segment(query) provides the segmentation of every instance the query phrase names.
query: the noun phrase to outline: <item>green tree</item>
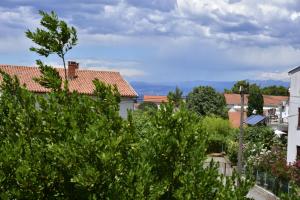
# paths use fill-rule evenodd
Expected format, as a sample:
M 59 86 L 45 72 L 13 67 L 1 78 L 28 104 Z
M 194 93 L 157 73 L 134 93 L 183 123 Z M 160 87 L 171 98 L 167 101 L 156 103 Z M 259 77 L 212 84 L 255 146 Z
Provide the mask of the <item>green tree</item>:
M 252 115 L 254 111 L 258 114 L 263 115 L 263 109 L 264 101 L 263 96 L 261 92 L 261 89 L 256 84 L 252 84 L 250 87 L 249 91 L 248 102 L 247 116 L 248 116 Z
M 274 86 L 270 86 L 262 88 L 262 94 L 267 95 L 282 96 L 288 96 L 289 94 L 288 88 L 287 88 L 283 86 L 279 86 L 273 85 Z
M 26 32 L 26 36 L 39 46 L 37 47 L 31 47 L 30 50 L 35 52 L 42 56 L 48 57 L 51 54 L 56 54 L 62 59 L 64 68 L 64 72 L 65 80 L 67 80 L 67 72 L 65 60 L 65 56 L 68 51 L 74 47 L 77 43 L 77 33 L 75 27 L 69 27 L 65 21 L 59 20 L 55 12 L 47 13 L 43 11 L 39 12 L 42 17 L 40 24 L 44 29 L 37 28 L 35 32 L 28 30 Z M 41 63 L 36 63 L 39 64 Z
M 172 92 L 170 91 L 167 96 L 169 102 L 173 102 L 174 104 L 177 108 L 179 107 L 183 100 L 182 99 L 182 95 L 183 93 L 177 86 L 174 92 Z
M 249 92 L 250 83 L 248 81 L 244 80 L 239 80 L 241 81 L 237 81 L 231 89 L 232 90 L 225 90 L 226 93 L 232 93 L 239 94 L 240 92 L 240 86 L 242 86 L 245 94 L 248 94 Z
M 209 144 L 209 135 L 213 129 L 215 134 L 225 135 L 227 131 L 226 124 L 221 118 L 216 119 L 221 122 L 214 129 L 208 126 L 204 126 L 205 122 L 197 115 L 182 107 L 175 111 L 173 105 L 169 103 L 161 105 L 163 106 L 155 113 L 148 115 L 148 113 L 136 113 L 134 120 L 134 126 L 139 130 L 143 130 L 142 138 L 144 149 L 142 153 L 143 160 L 148 162 L 143 162 L 143 166 L 141 171 L 142 175 L 144 192 L 147 191 L 148 197 L 155 199 L 245 199 L 250 184 L 243 181 L 242 187 L 238 189 L 235 185 L 236 176 L 226 178 L 221 176 L 217 181 L 214 177 L 218 175 L 215 170 L 217 166 L 212 163 L 208 168 L 203 168 L 205 159 L 206 150 Z M 215 188 L 214 193 L 207 188 Z M 217 134 L 218 128 L 222 133 Z M 226 184 L 221 184 L 224 180 Z M 213 122 L 207 118 L 207 121 Z
M 204 132 L 207 133 L 208 137 L 208 150 L 206 150 L 210 153 L 215 152 L 224 152 L 226 151 L 228 142 L 231 140 L 234 133 L 234 130 L 232 129 L 228 120 L 219 117 L 209 116 L 205 116 L 201 121 L 201 125 Z
M 215 91 L 216 90 L 209 86 L 201 86 L 194 88 L 193 91 L 188 94 L 186 102 L 187 102 L 187 107 L 201 116 L 212 115 L 220 116 L 221 117 L 226 118 L 228 117 L 225 99 L 223 95 Z
M 146 111 L 157 110 L 158 106 L 158 105 L 153 102 L 143 102 L 139 104 L 138 109 L 143 110 L 141 111 Z

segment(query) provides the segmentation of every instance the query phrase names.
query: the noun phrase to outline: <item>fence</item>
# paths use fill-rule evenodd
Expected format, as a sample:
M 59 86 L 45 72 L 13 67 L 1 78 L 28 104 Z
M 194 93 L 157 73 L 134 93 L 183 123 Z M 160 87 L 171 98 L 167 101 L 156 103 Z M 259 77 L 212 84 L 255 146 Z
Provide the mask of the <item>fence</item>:
M 222 156 L 209 156 L 205 162 L 204 163 L 204 167 L 208 167 L 210 165 L 211 159 L 212 161 L 218 164 L 218 170 L 219 174 L 222 174 L 226 176 L 232 176 L 233 170 L 233 169 L 230 162 L 226 157 Z
M 276 195 L 277 195 L 283 192 L 285 193 L 289 193 L 289 182 L 285 180 L 283 180 L 277 177 L 275 177 L 269 173 L 260 171 L 256 171 L 256 176 L 255 174 L 256 180 L 256 184 L 262 187 Z

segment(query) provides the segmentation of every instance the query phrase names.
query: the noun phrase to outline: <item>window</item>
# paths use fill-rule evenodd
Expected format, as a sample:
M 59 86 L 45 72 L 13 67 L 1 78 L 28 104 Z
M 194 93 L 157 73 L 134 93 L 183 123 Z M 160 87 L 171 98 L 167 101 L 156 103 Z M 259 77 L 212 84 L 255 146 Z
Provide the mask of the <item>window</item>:
M 297 146 L 297 149 L 296 160 L 300 160 L 300 146 Z
M 300 108 L 298 108 L 298 126 L 297 126 L 299 130 L 300 126 Z

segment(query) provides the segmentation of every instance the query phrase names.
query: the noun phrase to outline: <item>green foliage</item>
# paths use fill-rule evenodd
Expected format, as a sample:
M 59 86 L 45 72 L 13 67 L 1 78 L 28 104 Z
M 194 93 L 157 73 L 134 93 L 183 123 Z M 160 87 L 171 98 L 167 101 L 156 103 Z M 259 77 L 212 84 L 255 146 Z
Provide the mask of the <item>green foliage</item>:
M 61 89 L 62 83 L 62 79 L 59 74 L 57 70 L 51 66 L 45 65 L 39 60 L 36 61 L 36 62 L 39 67 L 41 73 L 41 77 L 33 79 L 37 82 L 42 86 L 46 88 L 50 89 L 54 91 L 60 91 Z
M 254 110 L 256 111 L 256 115 L 257 114 L 263 115 L 263 109 L 264 101 L 263 96 L 261 92 L 261 90 L 258 86 L 254 84 L 253 86 L 252 84 L 249 91 L 248 102 L 247 116 L 251 116 L 252 115 Z
M 65 70 L 65 80 L 67 80 L 67 76 L 65 62 L 65 54 L 77 44 L 77 33 L 75 27 L 69 27 L 65 21 L 59 20 L 55 12 L 47 13 L 43 11 L 39 11 L 42 18 L 40 22 L 41 25 L 44 29 L 37 28 L 35 32 L 28 30 L 26 32 L 26 36 L 39 46 L 37 47 L 31 47 L 30 50 L 35 52 L 42 56 L 48 57 L 51 54 L 57 54 L 61 58 L 62 58 Z
M 262 88 L 262 94 L 267 95 L 282 96 L 289 96 L 289 93 L 288 88 L 287 88 L 283 86 L 279 86 L 273 85 L 274 86 L 270 86 Z
M 238 80 L 230 90 L 225 90 L 226 93 L 232 93 L 239 94 L 240 92 L 240 87 L 242 86 L 244 93 L 247 94 L 249 93 L 249 89 L 250 85 L 248 81 L 244 80 L 240 80 L 239 82 Z
M 275 85 L 271 86 L 263 87 L 261 90 L 262 94 L 265 95 L 283 96 L 287 96 L 289 95 L 288 88 L 287 88 L 283 86 L 278 86 Z M 240 92 L 240 86 L 242 86 L 245 94 L 249 94 L 249 89 L 250 91 L 251 87 L 256 86 L 256 84 L 250 84 L 248 81 L 244 80 L 239 80 L 241 81 L 237 81 L 232 88 L 228 90 L 226 88 L 224 92 L 227 93 L 232 93 L 239 94 Z
M 195 112 L 199 115 L 201 116 L 212 115 L 221 116 L 219 117 L 227 118 L 228 117 L 225 99 L 224 95 L 221 94 L 215 91 L 216 90 L 209 86 L 200 86 L 195 88 L 194 88 L 192 92 L 188 94 L 187 99 L 187 107 L 191 110 Z
M 161 109 L 150 112 L 129 113 L 128 120 L 123 120 L 119 115 L 120 94 L 115 86 L 106 85 L 98 80 L 94 80 L 95 89 L 93 97 L 87 96 L 61 89 L 61 79 L 54 69 L 38 61 L 42 76 L 35 81 L 52 90 L 46 95 L 39 95 L 29 92 L 25 87 L 21 87 L 18 79 L 1 71 L 2 77 L 0 103 L 0 199 L 7 199 L 154 199 L 204 199 L 209 200 L 244 199 L 252 184 L 251 180 L 243 180 L 235 175 L 231 177 L 225 177 L 218 174 L 217 165 L 212 162 L 208 167 L 204 167 L 205 155 L 209 138 L 206 130 L 215 130 L 208 127 L 203 128 L 199 116 L 182 107 L 176 110 L 174 104 L 170 103 L 162 105 Z M 36 34 L 28 31 L 27 35 L 43 48 L 33 48 L 33 50 L 44 56 L 61 51 L 60 57 L 76 43 L 76 33 L 73 29 L 69 30 L 66 24 L 58 19 L 54 13 L 48 14 L 41 12 L 43 16 L 42 23 L 51 33 L 38 29 Z M 56 40 L 65 41 L 66 47 L 57 47 L 57 41 L 51 44 L 53 37 L 60 35 Z M 217 129 L 221 131 L 225 130 L 221 122 Z M 235 184 L 238 179 L 241 184 L 239 188 Z M 72 33 L 65 35 L 66 30 Z M 46 38 L 42 43 L 42 36 Z
M 227 146 L 227 152 L 226 152 L 230 161 L 231 161 L 232 165 L 235 165 L 236 167 L 238 160 L 238 151 L 239 145 L 237 139 L 235 140 L 229 140 Z
M 265 126 L 255 126 L 251 127 L 247 127 L 244 132 L 244 134 L 245 142 L 256 143 L 261 143 L 265 145 L 268 149 L 275 143 L 274 136 L 275 135 L 273 130 L 272 129 L 272 128 Z
M 219 117 L 213 117 L 207 116 L 202 119 L 201 124 L 203 130 L 208 136 L 208 152 L 210 153 L 215 152 L 223 152 L 225 151 L 227 147 L 227 143 L 231 140 L 234 130 L 232 129 L 228 120 L 223 119 Z
M 76 31 L 74 27 L 70 27 L 63 21 L 58 19 L 57 15 L 52 11 L 51 13 L 47 13 L 43 11 L 40 11 L 40 15 L 42 16 L 41 24 L 45 29 L 36 28 L 36 32 L 32 32 L 28 29 L 26 33 L 27 37 L 31 39 L 35 43 L 41 47 L 31 47 L 29 50 L 34 51 L 43 56 L 49 56 L 50 54 L 57 53 L 59 57 L 63 57 L 65 53 L 73 47 L 77 42 L 77 36 Z
M 18 80 L 3 73 L 3 82 L 1 86 L 0 109 L 0 195 L 1 199 L 209 199 L 243 199 L 251 185 L 247 180 L 243 181 L 243 186 L 238 189 L 235 185 L 236 177 L 226 178 L 219 175 L 213 162 L 208 168 L 204 168 L 205 155 L 208 137 L 201 124 L 198 116 L 183 108 L 175 111 L 173 104 L 162 105 L 161 109 L 151 114 L 144 112 L 134 115 L 129 114 L 127 121 L 118 116 L 118 105 L 120 98 L 115 88 L 95 80 L 95 99 L 75 92 L 54 91 L 45 96 L 36 95 L 19 86 Z
M 298 187 L 295 183 L 291 183 L 291 187 L 289 189 L 289 193 L 284 193 L 280 194 L 280 199 L 283 200 L 299 200 L 300 192 L 300 190 L 299 185 Z
M 143 102 L 139 104 L 138 108 L 143 111 L 146 111 L 157 110 L 158 107 L 155 103 L 151 102 Z
M 169 92 L 167 96 L 169 102 L 172 102 L 177 108 L 179 107 L 183 100 L 182 99 L 182 95 L 183 93 L 177 86 L 174 92 Z
M 230 122 L 228 120 L 220 118 L 221 117 L 215 117 L 205 116 L 201 121 L 201 125 L 204 131 L 208 134 L 207 151 L 208 153 L 219 152 L 225 152 L 229 159 L 232 163 L 234 166 L 237 162 L 237 156 L 238 144 L 237 139 L 238 133 L 236 129 L 231 128 Z
M 261 160 L 261 156 L 269 153 L 273 145 L 276 144 L 277 140 L 274 136 L 274 132 L 270 127 L 262 126 L 255 126 L 251 127 L 247 127 L 244 132 L 244 145 L 245 143 L 244 155 L 245 161 L 247 166 L 256 167 L 260 165 Z

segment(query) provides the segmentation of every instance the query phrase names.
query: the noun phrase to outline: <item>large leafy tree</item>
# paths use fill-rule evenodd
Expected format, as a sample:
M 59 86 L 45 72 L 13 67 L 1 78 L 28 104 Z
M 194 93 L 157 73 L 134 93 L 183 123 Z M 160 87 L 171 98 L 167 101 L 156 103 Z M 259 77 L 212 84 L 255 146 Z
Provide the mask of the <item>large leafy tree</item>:
M 219 117 L 227 118 L 228 114 L 227 113 L 226 102 L 224 96 L 216 91 L 215 90 L 215 89 L 209 86 L 200 86 L 195 88 L 194 88 L 192 92 L 188 94 L 187 99 L 187 107 L 201 116 L 212 115 L 221 116 Z
M 73 48 L 77 43 L 77 33 L 75 28 L 68 26 L 66 22 L 62 20 L 59 20 L 55 12 L 47 13 L 43 11 L 40 11 L 40 15 L 42 16 L 40 23 L 43 29 L 37 28 L 35 32 L 28 30 L 26 32 L 26 36 L 32 40 L 38 47 L 31 47 L 30 50 L 35 52 L 42 56 L 48 57 L 51 54 L 57 54 L 61 58 L 63 62 L 64 70 L 65 80 L 67 80 L 67 72 L 65 60 L 65 56 L 67 52 Z M 38 65 L 41 63 L 37 63 Z
M 263 96 L 261 92 L 261 90 L 258 85 L 252 84 L 249 90 L 248 103 L 247 116 L 249 116 L 255 113 L 258 114 L 262 115 L 263 113 L 263 109 L 264 101 Z
M 245 94 L 248 94 L 249 92 L 250 83 L 248 81 L 244 80 L 239 80 L 241 81 L 237 81 L 230 90 L 225 90 L 226 93 L 232 93 L 239 94 L 240 92 L 240 87 L 242 87 Z
M 262 93 L 265 95 L 283 96 L 288 96 L 289 94 L 288 88 L 287 88 L 283 86 L 279 86 L 273 85 L 274 86 L 270 86 L 262 88 Z
M 273 86 L 269 86 L 261 88 L 262 94 L 266 95 L 283 96 L 287 96 L 289 95 L 288 88 L 281 86 L 271 85 Z M 239 94 L 240 92 L 240 86 L 242 86 L 245 94 L 248 94 L 251 87 L 255 87 L 257 85 L 255 84 L 251 84 L 246 80 L 240 80 L 235 83 L 232 88 L 228 90 L 226 88 L 224 92 L 227 93 L 232 93 Z

